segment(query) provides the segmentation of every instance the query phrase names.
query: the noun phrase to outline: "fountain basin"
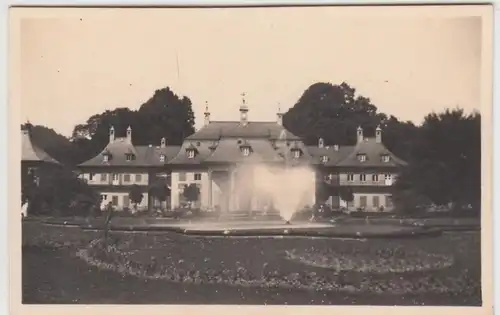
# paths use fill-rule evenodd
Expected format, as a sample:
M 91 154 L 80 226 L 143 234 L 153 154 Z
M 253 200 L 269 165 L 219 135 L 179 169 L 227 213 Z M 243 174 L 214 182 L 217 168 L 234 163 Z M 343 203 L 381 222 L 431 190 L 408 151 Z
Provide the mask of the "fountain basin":
M 187 235 L 205 237 L 266 237 L 270 236 L 291 237 L 319 237 L 342 238 L 355 238 L 359 239 L 370 238 L 398 238 L 424 236 L 438 236 L 443 232 L 439 229 L 391 225 L 335 225 L 330 223 L 310 222 L 292 222 L 286 225 L 284 221 L 239 221 L 215 222 L 211 222 L 177 222 L 167 223 L 127 225 L 111 224 L 111 231 L 146 232 L 173 232 Z M 103 228 L 98 226 L 86 225 L 81 228 L 88 230 L 98 230 Z

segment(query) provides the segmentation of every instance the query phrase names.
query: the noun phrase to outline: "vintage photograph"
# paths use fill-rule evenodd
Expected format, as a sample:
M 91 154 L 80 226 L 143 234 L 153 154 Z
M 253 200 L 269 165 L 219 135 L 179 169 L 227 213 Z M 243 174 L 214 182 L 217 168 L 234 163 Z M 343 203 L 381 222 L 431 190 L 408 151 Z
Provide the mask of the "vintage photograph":
M 483 123 L 491 119 L 486 87 L 492 81 L 486 70 L 491 47 L 491 6 L 452 7 L 315 7 L 84 8 L 12 8 L 13 54 L 11 103 L 13 132 L 20 133 L 20 201 L 13 225 L 20 224 L 20 286 L 23 304 L 259 305 L 428 306 L 484 306 L 485 290 L 484 248 L 485 216 L 491 216 L 484 166 L 485 136 Z

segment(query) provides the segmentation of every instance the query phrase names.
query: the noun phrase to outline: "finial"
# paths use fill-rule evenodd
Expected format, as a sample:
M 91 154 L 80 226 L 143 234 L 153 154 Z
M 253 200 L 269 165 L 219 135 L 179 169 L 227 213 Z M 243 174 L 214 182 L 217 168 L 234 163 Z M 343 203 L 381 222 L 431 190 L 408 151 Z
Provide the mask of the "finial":
M 245 99 L 246 93 L 244 92 L 241 94 L 242 98 L 242 103 L 245 104 L 246 104 L 246 100 Z

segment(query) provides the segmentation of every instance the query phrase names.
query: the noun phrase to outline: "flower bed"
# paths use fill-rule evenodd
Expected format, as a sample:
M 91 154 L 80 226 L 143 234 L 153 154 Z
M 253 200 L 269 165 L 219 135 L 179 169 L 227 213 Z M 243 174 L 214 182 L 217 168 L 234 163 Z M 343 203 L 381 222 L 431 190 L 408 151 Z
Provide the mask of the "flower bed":
M 313 249 L 298 250 L 294 249 L 286 252 L 287 259 L 311 266 L 330 269 L 338 272 L 351 271 L 369 273 L 396 273 L 435 270 L 450 267 L 454 261 L 452 256 L 425 252 L 421 250 L 406 251 L 403 247 L 394 247 L 396 248 L 381 249 L 368 253 L 363 252 L 349 253 L 343 253 L 327 247 L 321 250 Z
M 154 240 L 144 243 L 145 238 L 136 236 L 105 247 L 101 241 L 92 241 L 89 247 L 78 251 L 78 256 L 90 264 L 102 269 L 112 270 L 123 275 L 131 275 L 148 279 L 160 279 L 181 283 L 211 284 L 216 283 L 234 286 L 318 290 L 357 293 L 419 294 L 424 293 L 476 293 L 481 288 L 476 273 L 465 269 L 441 275 L 434 272 L 423 272 L 452 266 L 454 260 L 450 256 L 424 252 L 402 252 L 401 248 L 385 251 L 379 248 L 358 256 L 368 247 L 355 245 L 353 253 L 348 251 L 353 246 L 343 246 L 337 253 L 343 260 L 338 259 L 335 263 L 341 264 L 331 270 L 323 271 L 315 266 L 305 268 L 285 263 L 291 258 L 290 253 L 304 253 L 304 250 L 285 249 L 292 242 L 280 245 L 286 245 L 274 252 L 268 251 L 262 248 L 259 255 L 256 251 L 260 243 L 240 243 L 238 247 L 223 240 L 203 242 L 186 238 L 180 239 L 172 239 L 153 236 Z M 406 262 L 382 268 L 382 262 L 392 263 L 392 254 Z M 391 272 L 402 272 L 397 276 L 372 277 L 371 273 L 387 274 Z M 327 253 L 331 256 L 336 250 L 325 251 L 325 245 L 318 242 L 318 247 L 323 248 L 316 253 Z M 348 271 L 354 270 L 359 274 L 352 276 Z M 434 257 L 432 261 L 425 261 L 425 257 Z M 395 248 L 390 242 L 384 247 Z M 369 259 L 380 259 L 375 263 L 371 263 Z M 413 263 L 415 267 L 411 270 L 407 267 Z M 422 259 L 415 263 L 409 259 Z M 266 240 L 273 243 L 278 240 Z M 297 241 L 299 247 L 304 245 Z

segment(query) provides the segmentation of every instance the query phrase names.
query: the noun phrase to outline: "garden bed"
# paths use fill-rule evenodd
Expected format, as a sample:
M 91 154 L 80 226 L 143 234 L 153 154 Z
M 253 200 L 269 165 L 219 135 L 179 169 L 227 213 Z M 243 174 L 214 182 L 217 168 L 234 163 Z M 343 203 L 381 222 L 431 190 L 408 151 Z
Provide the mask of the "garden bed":
M 97 240 L 103 232 L 44 225 L 28 221 L 23 227 L 23 251 L 37 254 L 25 263 L 37 265 L 55 255 L 68 262 L 52 271 L 50 265 L 44 265 L 60 282 L 33 275 L 22 279 L 31 282 L 23 286 L 23 291 L 30 290 L 31 300 L 44 301 L 48 299 L 73 303 L 132 303 L 186 303 L 287 304 L 323 304 L 422 305 L 481 305 L 480 274 L 480 235 L 476 233 L 451 233 L 431 239 L 378 239 L 356 240 L 296 238 L 195 238 L 176 233 L 158 232 L 125 234 L 112 233 L 109 250 L 105 250 Z M 332 267 L 333 257 L 343 257 L 342 269 Z M 86 268 L 70 258 L 75 253 L 90 266 Z M 215 292 L 211 299 L 201 299 L 202 292 Z M 401 265 L 422 267 L 412 270 L 401 270 Z M 124 281 L 130 284 L 130 295 L 123 290 Z M 103 279 L 108 279 L 102 283 L 90 283 L 87 279 Z M 390 260 L 394 256 L 404 260 L 403 264 Z M 309 252 L 308 263 L 299 260 Z M 82 288 L 82 292 L 69 293 L 75 287 Z M 131 294 L 152 289 L 149 294 Z M 51 284 L 49 289 L 46 284 L 48 280 Z M 327 265 L 317 264 L 326 261 Z

